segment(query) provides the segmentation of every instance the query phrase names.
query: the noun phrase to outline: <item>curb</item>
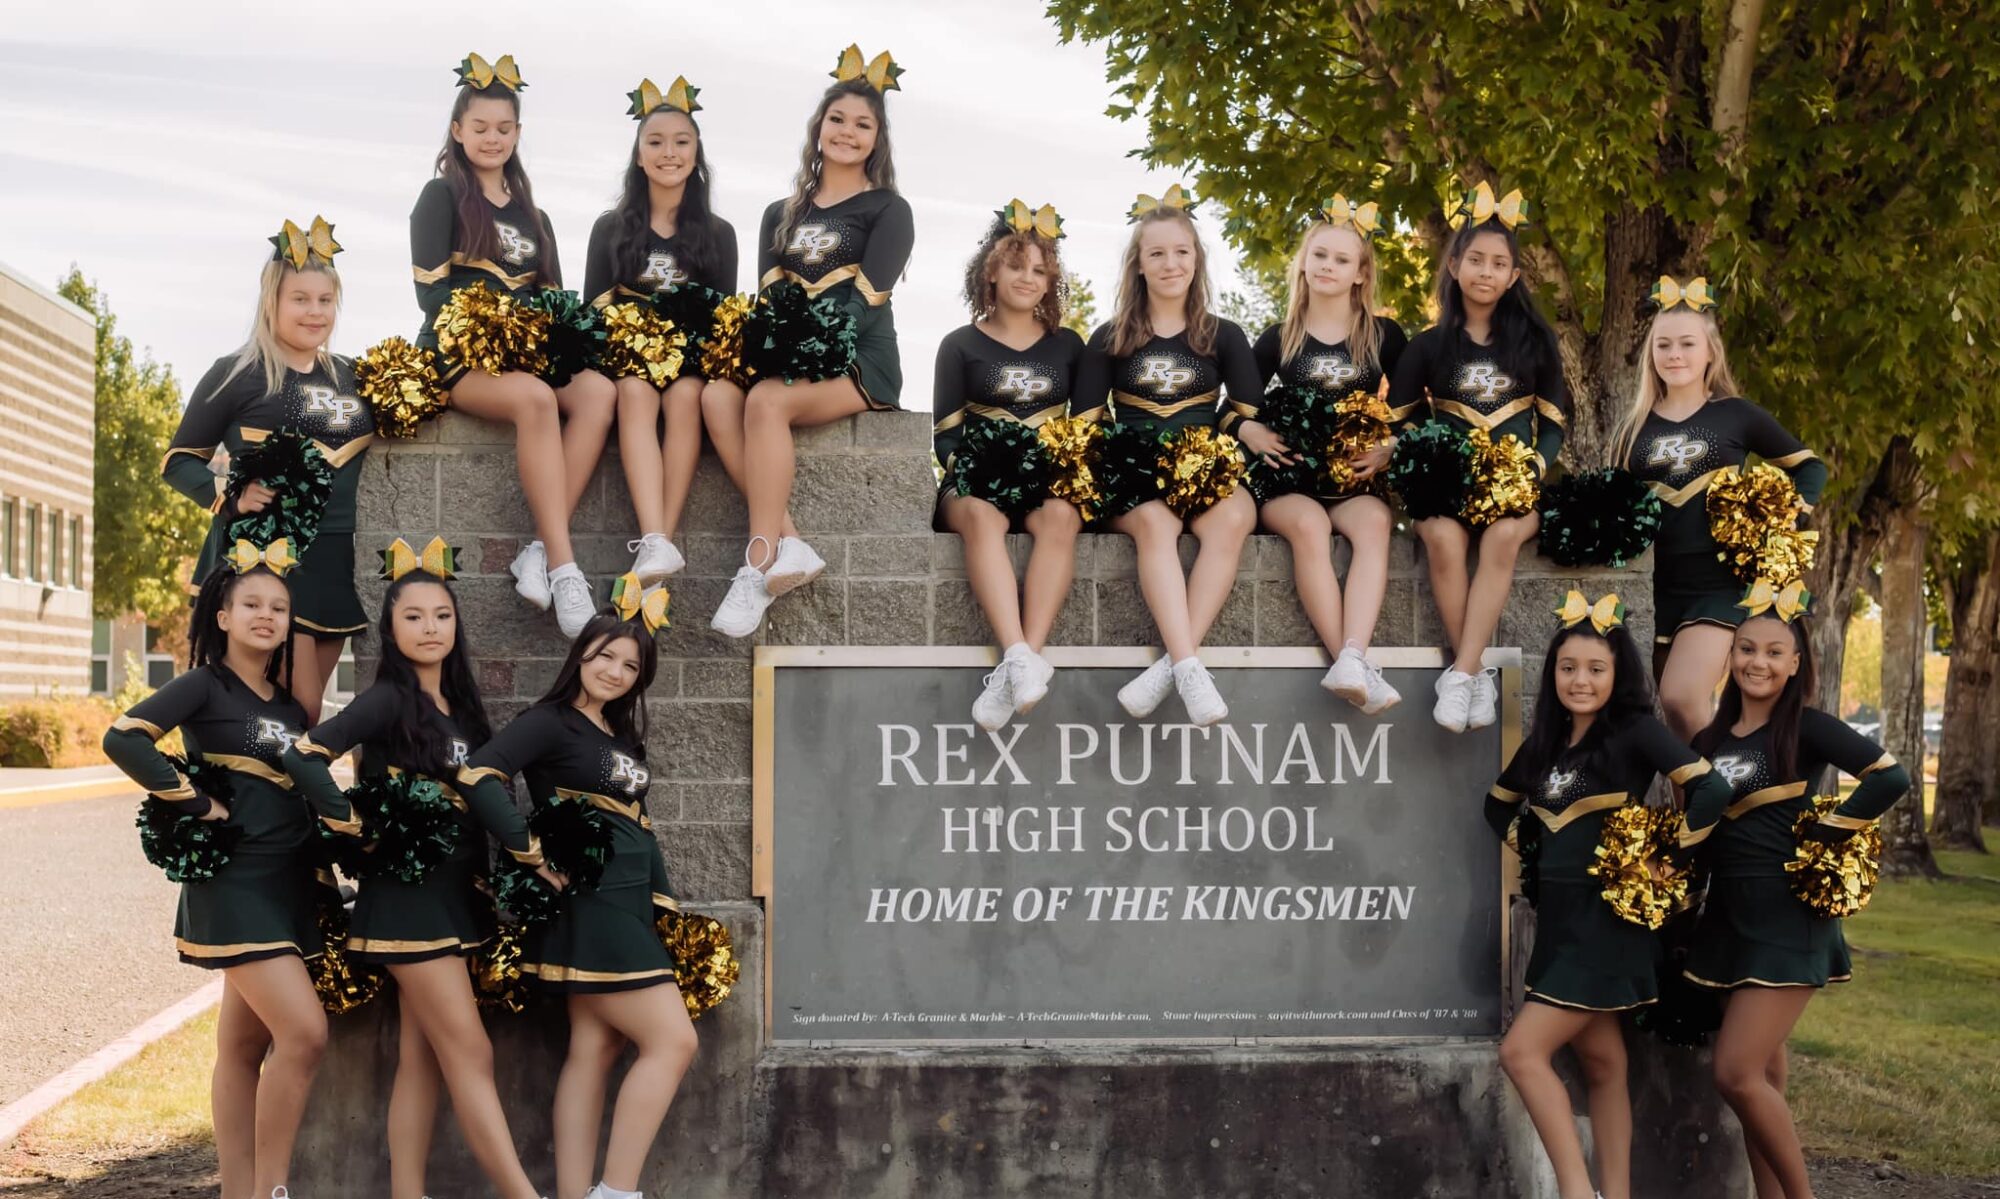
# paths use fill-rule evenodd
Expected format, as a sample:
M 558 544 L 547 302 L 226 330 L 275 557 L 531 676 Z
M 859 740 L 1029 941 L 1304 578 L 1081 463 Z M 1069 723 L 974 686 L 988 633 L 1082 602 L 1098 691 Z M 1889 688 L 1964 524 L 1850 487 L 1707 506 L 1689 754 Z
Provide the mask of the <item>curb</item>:
M 138 796 L 139 787 L 128 779 L 121 777 L 114 779 L 98 779 L 0 789 L 0 810 L 20 809 L 54 804 L 107 798 L 123 795 Z

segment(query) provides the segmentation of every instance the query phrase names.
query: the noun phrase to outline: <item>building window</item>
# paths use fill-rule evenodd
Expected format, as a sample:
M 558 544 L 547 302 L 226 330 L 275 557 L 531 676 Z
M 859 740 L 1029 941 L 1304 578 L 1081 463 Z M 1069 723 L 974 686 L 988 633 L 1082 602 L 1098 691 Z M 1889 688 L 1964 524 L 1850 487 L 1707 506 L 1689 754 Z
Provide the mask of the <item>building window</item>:
M 80 589 L 83 587 L 83 529 L 81 516 L 72 516 L 69 523 L 70 573 L 70 586 Z
M 26 561 L 22 577 L 32 581 L 42 579 L 41 546 L 41 526 L 42 506 L 38 504 L 29 504 L 26 509 Z
M 111 692 L 110 681 L 112 630 L 111 621 L 98 619 L 92 623 L 91 658 L 91 693 L 98 695 L 107 695 Z
M 161 650 L 159 644 L 159 630 L 149 625 L 145 631 L 145 665 L 147 686 L 156 689 L 164 686 L 174 678 L 177 672 L 175 660 L 171 654 Z
M 0 522 L 4 522 L 4 531 L 0 531 L 0 573 L 10 577 L 19 577 L 17 513 L 17 501 L 11 497 L 0 501 Z
M 60 585 L 63 579 L 61 552 L 61 539 L 63 523 L 62 515 L 58 511 L 50 510 L 48 517 L 49 567 L 47 577 L 50 583 Z

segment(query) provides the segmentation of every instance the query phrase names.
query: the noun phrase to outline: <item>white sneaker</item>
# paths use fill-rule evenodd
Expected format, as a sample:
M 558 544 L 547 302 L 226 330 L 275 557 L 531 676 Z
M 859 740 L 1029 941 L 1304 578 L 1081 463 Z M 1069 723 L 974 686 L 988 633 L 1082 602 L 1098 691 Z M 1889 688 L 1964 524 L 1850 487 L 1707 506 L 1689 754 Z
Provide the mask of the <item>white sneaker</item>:
M 983 678 L 983 689 L 972 705 L 973 720 L 984 730 L 996 731 L 1006 726 L 1016 710 L 1015 681 L 1019 675 L 1019 659 L 1007 656 Z
M 509 565 L 509 572 L 516 580 L 516 592 L 540 610 L 548 611 L 552 601 L 552 588 L 549 580 L 545 547 L 541 541 L 537 540 L 524 545 Z
M 1025 715 L 1047 695 L 1055 669 L 1042 655 L 1024 649 L 1022 655 L 1018 660 L 1014 689 L 1016 711 Z
M 1456 733 L 1466 731 L 1474 687 L 1472 676 L 1448 667 L 1435 684 L 1436 700 L 1433 712 L 1434 721 L 1448 731 Z
M 765 574 L 765 586 L 773 597 L 780 596 L 817 578 L 826 569 L 826 563 L 803 539 L 795 537 L 780 537 L 772 566 Z
M 1380 669 L 1364 659 L 1363 664 L 1366 677 L 1366 698 L 1359 706 L 1363 714 L 1373 716 L 1400 703 L 1401 696 L 1384 678 Z
M 1198 659 L 1190 659 L 1171 667 L 1174 681 L 1191 723 L 1198 727 L 1208 727 L 1226 718 L 1229 710 L 1215 687 L 1211 674 Z
M 627 544 L 628 551 L 637 551 L 631 571 L 639 577 L 642 585 L 650 587 L 683 569 L 685 565 L 684 556 L 664 534 L 649 533 Z
M 773 599 L 767 587 L 765 574 L 747 563 L 736 572 L 729 589 L 710 622 L 712 628 L 730 637 L 741 638 L 755 633 Z
M 1488 667 L 1471 676 L 1469 706 L 1466 727 L 1470 729 L 1480 729 L 1493 725 L 1497 718 L 1497 669 Z
M 578 570 L 560 572 L 560 567 L 558 575 L 550 580 L 553 596 L 553 604 L 560 629 L 565 637 L 573 639 L 582 632 L 596 611 L 589 582 Z
M 1168 656 L 1163 654 L 1139 676 L 1118 691 L 1117 699 L 1126 712 L 1134 718 L 1143 718 L 1150 715 L 1174 688 L 1173 664 Z
M 1323 688 L 1359 707 L 1367 700 L 1367 676 L 1365 655 L 1351 643 L 1341 650 L 1321 682 Z

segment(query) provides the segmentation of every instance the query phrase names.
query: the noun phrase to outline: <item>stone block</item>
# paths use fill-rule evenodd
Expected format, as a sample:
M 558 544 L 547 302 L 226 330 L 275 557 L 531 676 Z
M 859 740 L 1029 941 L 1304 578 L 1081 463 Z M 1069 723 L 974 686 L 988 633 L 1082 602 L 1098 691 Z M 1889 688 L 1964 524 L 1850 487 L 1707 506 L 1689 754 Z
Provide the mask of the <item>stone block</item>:
M 723 783 L 687 783 L 679 787 L 681 807 L 680 821 L 698 823 L 747 824 L 752 818 L 752 785 L 747 782 L 727 782 Z
M 697 700 L 653 701 L 649 703 L 648 755 L 656 777 L 677 782 L 693 780 L 748 781 L 751 773 L 751 712 L 749 702 Z
M 927 581 L 875 580 L 855 579 L 848 584 L 848 643 L 858 645 L 921 645 L 930 643 L 931 584 Z
M 928 577 L 931 572 L 933 534 L 924 533 L 913 535 L 854 537 L 847 542 L 846 574 L 856 577 Z
M 720 660 L 697 659 L 681 663 L 681 695 L 688 698 L 748 699 L 751 691 L 751 670 L 748 664 L 740 659 Z
M 719 901 L 748 895 L 750 886 L 751 828 L 749 822 L 684 822 L 656 828 L 679 899 L 698 901 Z
M 796 589 L 777 599 L 769 608 L 761 637 L 766 645 L 838 645 L 847 643 L 848 611 L 847 584 L 839 578 L 822 578 L 816 582 Z
M 358 538 L 377 534 L 385 544 L 396 536 L 420 537 L 419 546 L 440 528 L 438 454 L 405 450 L 389 453 L 372 448 L 363 460 L 357 494 L 356 525 Z M 357 553 L 357 567 L 365 566 Z
M 475 533 L 531 535 L 535 529 L 520 486 L 515 457 L 511 446 L 490 449 L 437 455 L 439 487 L 443 512 L 449 513 L 452 527 Z

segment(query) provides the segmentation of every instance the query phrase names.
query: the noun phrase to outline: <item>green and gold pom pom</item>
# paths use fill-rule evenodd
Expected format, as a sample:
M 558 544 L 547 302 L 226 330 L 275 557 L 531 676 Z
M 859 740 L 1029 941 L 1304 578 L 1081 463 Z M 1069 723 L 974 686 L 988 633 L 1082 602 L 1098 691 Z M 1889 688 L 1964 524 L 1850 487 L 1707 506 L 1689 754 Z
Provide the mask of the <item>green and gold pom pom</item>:
M 455 291 L 439 311 L 432 324 L 443 356 L 470 369 L 495 376 L 509 370 L 524 370 L 538 375 L 547 364 L 544 347 L 549 325 L 549 315 L 511 294 L 492 291 L 483 281 Z
M 1045 421 L 1036 434 L 1048 463 L 1048 495 L 1064 500 L 1076 508 L 1086 524 L 1099 518 L 1105 502 L 1098 471 L 1106 426 L 1099 422 L 1076 416 L 1064 416 Z
M 1539 493 L 1540 468 L 1533 448 L 1507 433 L 1494 440 L 1485 429 L 1473 428 L 1466 435 L 1474 451 L 1474 479 L 1462 515 L 1474 528 L 1482 528 L 1504 518 L 1525 516 L 1534 512 Z
M 447 408 L 448 397 L 442 386 L 433 352 L 394 335 L 372 346 L 355 361 L 354 371 L 357 393 L 372 405 L 376 430 L 387 437 L 412 438 L 419 423 L 437 416 Z
M 720 298 L 712 311 L 710 324 L 701 344 L 700 368 L 703 377 L 712 380 L 729 382 L 746 389 L 752 381 L 744 360 L 745 325 L 754 305 L 753 297 L 740 294 L 731 294 Z
M 981 418 L 970 421 L 950 463 L 950 482 L 957 495 L 987 500 L 1009 516 L 1023 515 L 1037 507 L 1047 498 L 1049 466 L 1036 429 L 1010 419 Z
M 1596 862 L 1586 872 L 1602 881 L 1601 896 L 1621 919 L 1655 930 L 1687 902 L 1692 872 L 1677 851 L 1681 815 L 1671 808 L 1652 809 L 1633 802 L 1611 812 L 1604 821 L 1600 843 L 1595 852 Z
M 1746 470 L 1726 466 L 1717 471 L 1708 488 L 1706 502 L 1711 533 L 1721 548 L 1718 555 L 1746 586 L 1762 577 L 1779 589 L 1799 579 L 1812 567 L 1819 534 L 1798 530 L 1797 523 L 1807 508 L 1790 475 L 1766 462 Z
M 679 377 L 684 363 L 687 337 L 648 302 L 630 301 L 608 306 L 602 314 L 606 339 L 600 363 L 601 369 L 613 379 L 634 376 L 643 378 L 656 389 L 663 389 Z
M 1871 825 L 1840 841 L 1826 842 L 1807 835 L 1807 830 L 1841 805 L 1839 795 L 1817 796 L 1793 826 L 1796 843 L 1794 857 L 1784 865 L 1794 895 L 1821 917 L 1847 918 L 1866 906 L 1879 879 L 1884 843 L 1879 827 Z
M 524 927 L 516 923 L 502 923 L 492 938 L 468 958 L 468 966 L 477 1003 L 484 1010 L 520 1015 L 529 1005 L 534 993 L 522 968 L 524 958 Z
M 1231 495 L 1243 478 L 1248 467 L 1236 438 L 1204 426 L 1188 426 L 1175 431 L 1162 440 L 1157 476 L 1164 501 L 1183 520 L 1197 515 Z
M 727 927 L 712 917 L 693 913 L 667 910 L 656 919 L 656 933 L 676 964 L 676 982 L 691 1019 L 696 1019 L 725 1000 L 740 978 L 740 963 L 733 952 L 733 942 Z
M 379 969 L 353 960 L 348 953 L 349 912 L 346 907 L 330 899 L 319 908 L 318 923 L 323 942 L 322 954 L 308 963 L 315 990 L 325 1011 L 332 1015 L 343 1015 L 365 1006 L 379 995 L 387 982 L 386 974 Z
M 598 314 L 575 291 L 542 289 L 530 296 L 527 304 L 547 317 L 547 333 L 544 341 L 541 367 L 535 373 L 553 388 L 565 387 L 582 371 L 591 367 L 601 354 L 607 335 Z

